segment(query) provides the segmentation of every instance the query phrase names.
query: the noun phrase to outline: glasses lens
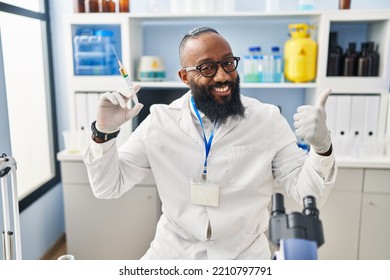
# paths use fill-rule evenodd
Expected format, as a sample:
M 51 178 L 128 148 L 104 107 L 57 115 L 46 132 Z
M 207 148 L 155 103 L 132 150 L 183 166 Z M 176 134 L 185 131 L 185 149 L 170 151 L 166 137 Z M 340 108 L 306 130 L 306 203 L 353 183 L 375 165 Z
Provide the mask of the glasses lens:
M 200 68 L 201 73 L 206 77 L 209 77 L 215 75 L 217 69 L 217 65 L 214 63 L 205 63 L 201 65 Z
M 232 57 L 231 57 L 222 61 L 222 64 L 221 62 L 223 69 L 227 72 L 231 72 L 235 70 L 237 66 L 237 62 L 236 58 Z

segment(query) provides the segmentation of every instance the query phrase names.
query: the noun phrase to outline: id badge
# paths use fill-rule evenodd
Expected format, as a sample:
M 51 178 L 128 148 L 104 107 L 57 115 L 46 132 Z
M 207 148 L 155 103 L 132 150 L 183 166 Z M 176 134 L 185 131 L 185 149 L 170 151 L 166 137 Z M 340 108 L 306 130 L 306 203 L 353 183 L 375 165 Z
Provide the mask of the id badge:
M 220 206 L 219 205 L 219 185 L 217 184 L 201 180 L 197 181 L 191 180 L 190 184 L 191 186 L 191 204 L 216 207 Z

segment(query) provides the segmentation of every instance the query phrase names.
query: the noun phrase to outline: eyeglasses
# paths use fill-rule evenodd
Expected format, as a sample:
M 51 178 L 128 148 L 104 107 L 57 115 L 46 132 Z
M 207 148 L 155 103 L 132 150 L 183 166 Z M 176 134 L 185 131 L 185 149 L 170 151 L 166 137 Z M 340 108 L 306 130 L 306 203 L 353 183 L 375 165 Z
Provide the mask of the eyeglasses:
M 223 61 L 211 62 L 206 62 L 199 65 L 198 66 L 182 68 L 186 71 L 191 71 L 196 70 L 200 72 L 204 77 L 211 77 L 215 76 L 218 70 L 218 64 L 220 64 L 223 69 L 226 73 L 229 73 L 235 71 L 238 65 L 239 59 L 240 61 L 240 57 L 229 57 L 222 60 Z

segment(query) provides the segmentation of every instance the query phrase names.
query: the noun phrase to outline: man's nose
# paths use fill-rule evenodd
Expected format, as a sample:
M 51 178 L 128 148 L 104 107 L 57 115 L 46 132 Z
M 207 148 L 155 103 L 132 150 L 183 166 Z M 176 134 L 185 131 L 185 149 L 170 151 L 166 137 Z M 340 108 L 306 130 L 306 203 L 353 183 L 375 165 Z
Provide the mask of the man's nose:
M 221 65 L 222 64 L 218 64 L 217 67 L 217 71 L 214 77 L 214 80 L 219 81 L 223 81 L 223 82 L 227 80 L 228 80 L 229 76 L 228 72 L 227 74 L 226 72 Z

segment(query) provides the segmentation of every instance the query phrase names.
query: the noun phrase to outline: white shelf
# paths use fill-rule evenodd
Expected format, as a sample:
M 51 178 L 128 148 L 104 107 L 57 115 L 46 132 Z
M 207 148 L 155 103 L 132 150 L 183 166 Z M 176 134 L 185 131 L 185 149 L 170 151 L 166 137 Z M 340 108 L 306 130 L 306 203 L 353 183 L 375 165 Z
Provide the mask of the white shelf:
M 339 167 L 348 168 L 375 168 L 390 169 L 390 157 L 383 156 L 367 157 L 357 158 L 359 157 L 349 157 L 343 156 L 337 157 L 336 155 L 336 162 Z
M 240 86 L 242 88 L 253 88 L 257 89 L 266 88 L 291 88 L 295 89 L 300 88 L 304 89 L 307 88 L 316 88 L 316 84 L 314 83 L 241 83 Z M 178 81 L 177 81 L 149 82 L 144 82 L 134 81 L 134 83 L 140 83 L 140 85 L 144 88 L 187 88 L 189 87 L 182 82 Z

